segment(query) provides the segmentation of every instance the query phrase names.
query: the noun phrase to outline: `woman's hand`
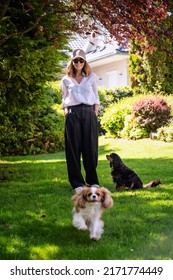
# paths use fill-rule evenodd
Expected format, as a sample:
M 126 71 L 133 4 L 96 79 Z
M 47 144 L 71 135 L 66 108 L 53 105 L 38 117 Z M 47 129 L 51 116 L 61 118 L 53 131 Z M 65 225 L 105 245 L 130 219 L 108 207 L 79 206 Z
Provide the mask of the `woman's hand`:
M 95 104 L 94 106 L 94 110 L 97 117 L 98 115 L 99 109 L 99 105 L 97 104 Z
M 66 116 L 68 113 L 68 107 L 65 107 L 64 110 L 64 115 Z

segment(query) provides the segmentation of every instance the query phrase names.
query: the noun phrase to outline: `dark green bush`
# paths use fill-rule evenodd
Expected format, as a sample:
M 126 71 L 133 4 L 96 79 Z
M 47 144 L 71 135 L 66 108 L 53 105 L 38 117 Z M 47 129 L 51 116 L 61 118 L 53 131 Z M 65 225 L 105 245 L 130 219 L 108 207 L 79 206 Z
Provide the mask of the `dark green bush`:
M 12 108 L 11 112 L 7 113 L 5 108 L 1 107 L 0 120 L 1 118 L 0 131 L 0 155 L 17 155 L 30 154 L 47 153 L 60 151 L 64 149 L 64 117 L 63 112 L 60 105 L 54 105 L 55 100 L 60 100 L 59 92 L 51 91 L 50 85 L 46 85 L 43 89 L 44 93 L 40 101 L 39 105 L 33 105 L 22 108 Z
M 33 154 L 53 152 L 60 151 L 64 149 L 64 119 L 63 112 L 58 111 L 52 108 L 42 108 L 38 109 L 34 109 L 30 111 L 19 110 L 12 114 L 10 118 L 6 118 L 4 123 L 0 125 L 0 151 L 1 155 L 16 155 Z
M 61 104 L 62 100 L 62 95 L 60 83 L 59 81 L 54 81 L 50 82 L 47 82 L 45 86 L 45 89 L 47 93 L 47 95 L 51 96 L 53 103 L 60 104 Z
M 50 82 L 48 85 L 47 81 L 51 81 L 60 75 L 62 68 L 61 61 L 66 60 L 67 56 L 59 50 L 64 49 L 68 39 L 62 30 L 66 30 L 68 19 L 63 16 L 57 17 L 51 13 L 47 16 L 42 18 L 41 23 L 41 27 L 45 27 L 43 32 L 38 32 L 39 25 L 32 30 L 33 23 L 45 12 L 42 1 L 38 1 L 37 9 L 27 9 L 27 14 L 25 8 L 25 3 L 18 1 L 8 1 L 10 3 L 7 16 L 1 21 L 3 29 L 3 38 L 9 38 L 1 44 L 0 57 L 0 71 L 1 75 L 0 82 L 0 155 L 33 154 L 47 152 L 54 152 L 64 149 L 63 125 L 64 119 L 63 113 L 53 108 L 54 103 L 60 103 L 61 101 L 59 90 L 54 88 Z M 7 37 L 11 32 L 12 36 Z M 60 24 L 57 25 L 57 19 Z M 23 33 L 24 30 L 29 32 Z M 58 47 L 54 43 L 58 43 Z

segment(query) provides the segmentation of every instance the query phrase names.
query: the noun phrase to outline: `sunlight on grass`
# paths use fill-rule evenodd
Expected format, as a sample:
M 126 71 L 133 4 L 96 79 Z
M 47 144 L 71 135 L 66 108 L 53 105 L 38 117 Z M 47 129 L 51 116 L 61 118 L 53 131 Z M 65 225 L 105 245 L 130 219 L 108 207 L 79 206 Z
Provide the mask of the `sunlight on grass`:
M 41 222 L 42 217 L 43 219 L 45 215 L 46 216 L 45 212 L 41 209 L 39 209 L 39 213 L 36 213 L 29 211 L 26 212 L 26 217 L 33 220 L 40 220 Z M 43 196 L 40 196 L 42 195 L 38 196 L 40 198 Z
M 172 206 L 173 206 L 173 201 L 171 200 L 172 201 L 168 200 L 170 201 L 166 200 L 158 200 L 160 201 L 157 200 L 150 202 L 149 205 L 154 206 L 159 206 L 157 207 L 161 206 L 159 207 L 166 206 L 168 207 L 169 205 L 169 207 Z
M 60 248 L 58 246 L 47 244 L 46 244 L 42 246 L 36 246 L 31 248 L 30 257 L 30 259 L 35 260 L 49 260 L 47 259 L 51 260 L 55 258 L 55 254 L 56 255 L 60 252 Z
M 162 240 L 162 242 L 166 240 L 167 238 L 167 237 L 160 234 L 152 233 L 151 232 L 150 237 L 151 237 L 157 241 L 161 242 Z
M 173 143 L 166 143 L 162 141 L 154 141 L 150 139 L 142 139 L 139 141 L 130 140 L 124 139 L 106 138 L 105 136 L 101 136 L 100 138 L 99 136 L 99 159 L 105 159 L 105 153 L 109 153 L 113 152 L 117 153 L 123 158 L 157 158 L 161 157 L 166 159 L 167 158 L 171 159 L 170 158 L 171 154 L 173 158 Z M 163 155 L 163 151 L 164 149 L 164 153 Z
M 160 260 L 160 259 L 164 260 L 172 259 L 171 256 L 173 252 L 172 245 L 171 247 L 172 241 L 172 234 L 173 232 L 168 232 L 167 235 L 151 233 L 150 236 L 150 241 L 148 245 L 146 246 L 144 254 L 146 254 L 146 259 L 148 256 L 148 259 L 153 259 Z
M 22 239 L 17 236 L 17 237 L 12 238 L 8 244 L 7 245 L 6 249 L 7 253 L 12 254 L 12 255 L 15 254 L 20 253 L 21 250 L 23 250 L 21 249 L 25 247 L 25 243 L 22 240 Z
M 64 160 L 59 159 L 43 160 L 36 160 L 32 159 L 34 160 L 24 160 L 14 161 L 10 161 L 0 160 L 0 163 L 3 164 L 17 164 L 30 163 L 35 164 L 40 163 L 38 164 L 43 163 L 54 163 L 59 162 L 57 163 L 62 162 L 64 162 Z

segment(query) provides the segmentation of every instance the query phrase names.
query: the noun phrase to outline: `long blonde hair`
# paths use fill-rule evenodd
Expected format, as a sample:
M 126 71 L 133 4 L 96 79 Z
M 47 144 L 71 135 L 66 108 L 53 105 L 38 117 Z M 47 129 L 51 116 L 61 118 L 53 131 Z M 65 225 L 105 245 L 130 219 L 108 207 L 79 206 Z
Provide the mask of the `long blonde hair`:
M 76 77 L 76 70 L 73 65 L 73 61 L 71 59 L 67 65 L 66 72 L 67 76 L 72 77 Z M 84 66 L 82 70 L 82 74 L 83 72 L 85 76 L 89 76 L 92 71 L 92 70 L 87 61 L 85 61 Z

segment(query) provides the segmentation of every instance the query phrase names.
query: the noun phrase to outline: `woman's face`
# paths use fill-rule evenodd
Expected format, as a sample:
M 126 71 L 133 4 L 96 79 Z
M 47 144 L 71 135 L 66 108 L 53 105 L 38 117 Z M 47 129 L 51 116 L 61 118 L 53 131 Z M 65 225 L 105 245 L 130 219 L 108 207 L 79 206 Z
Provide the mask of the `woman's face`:
M 73 61 L 73 65 L 76 70 L 78 71 L 82 70 L 83 66 L 84 68 L 85 60 L 81 58 L 75 58 Z

